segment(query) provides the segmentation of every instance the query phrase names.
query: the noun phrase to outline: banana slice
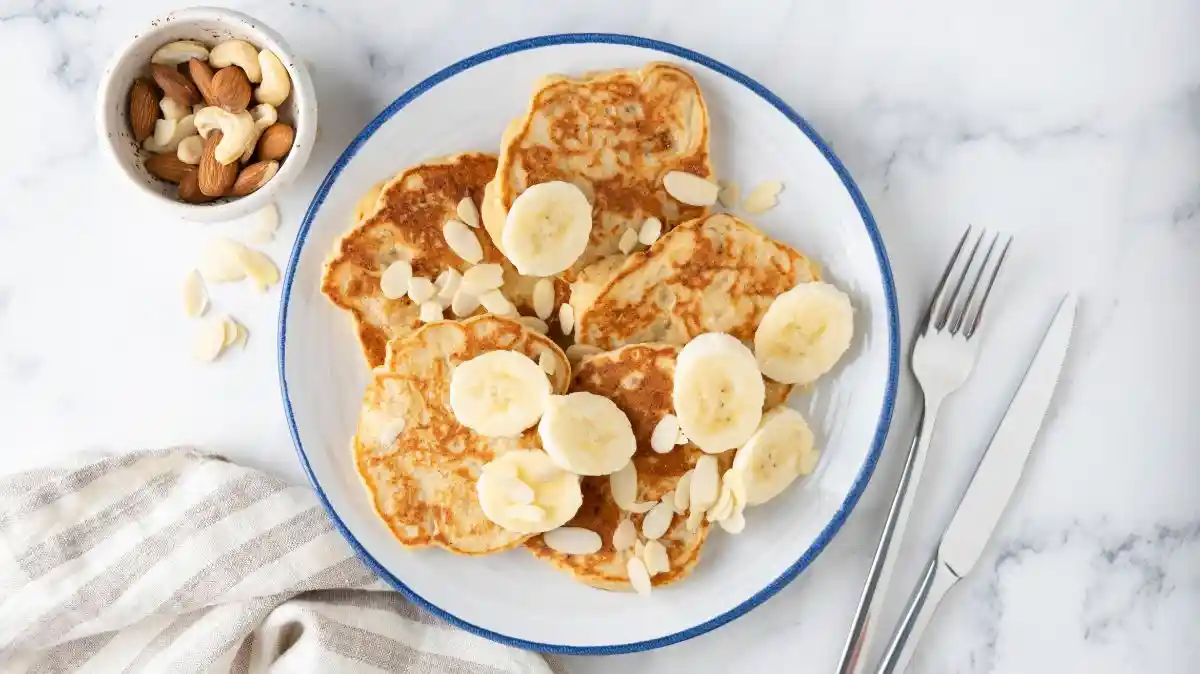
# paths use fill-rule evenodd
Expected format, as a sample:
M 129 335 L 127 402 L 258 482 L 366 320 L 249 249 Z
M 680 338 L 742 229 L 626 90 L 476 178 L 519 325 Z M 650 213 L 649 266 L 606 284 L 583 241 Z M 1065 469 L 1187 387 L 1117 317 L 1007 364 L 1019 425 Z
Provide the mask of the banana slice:
M 754 344 L 757 361 L 763 374 L 782 383 L 803 385 L 813 381 L 830 370 L 847 350 L 853 335 L 853 308 L 847 295 L 831 285 L 823 282 L 813 282 L 800 285 L 778 296 L 765 313 L 755 333 Z
M 629 418 L 609 398 L 586 392 L 577 392 L 564 396 L 552 396 L 546 406 L 545 411 L 538 426 L 538 432 L 545 450 L 557 465 L 578 475 L 595 476 L 610 475 L 626 466 L 636 450 L 636 441 Z
M 584 251 L 588 243 L 592 225 L 592 209 L 586 197 L 578 187 L 568 182 L 554 181 L 530 186 L 515 199 L 508 211 L 501 237 L 503 251 L 521 274 L 541 277 L 554 275 L 570 267 Z
M 734 473 L 744 491 L 745 505 L 759 505 L 777 496 L 799 476 L 811 472 L 817 453 L 814 447 L 813 433 L 800 413 L 788 407 L 779 407 L 766 414 L 759 429 L 736 453 L 730 472 Z
M 491 351 L 458 365 L 451 375 L 449 394 L 450 407 L 458 422 L 482 435 L 492 437 L 513 437 L 537 423 L 551 394 L 550 383 L 544 371 L 532 360 L 520 353 L 509 351 Z
M 579 477 L 557 467 L 546 453 L 538 450 L 516 450 L 507 452 L 483 466 L 475 488 L 484 516 L 506 530 L 527 534 L 541 533 L 561 527 L 574 516 L 583 503 Z
M 719 453 L 740 446 L 753 434 L 761 419 L 766 387 L 752 353 L 737 339 L 725 333 L 706 333 L 695 338 L 681 349 L 677 358 L 673 389 L 673 401 L 680 428 L 691 442 L 707 453 Z

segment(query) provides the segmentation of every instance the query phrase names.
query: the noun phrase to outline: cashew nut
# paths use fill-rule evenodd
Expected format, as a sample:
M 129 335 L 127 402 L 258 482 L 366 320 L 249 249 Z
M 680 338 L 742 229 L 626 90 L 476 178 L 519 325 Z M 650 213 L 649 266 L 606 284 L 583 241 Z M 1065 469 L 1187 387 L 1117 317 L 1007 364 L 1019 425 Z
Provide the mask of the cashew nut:
M 204 139 L 199 135 L 194 135 L 183 139 L 179 144 L 177 148 L 177 158 L 184 163 L 191 165 L 198 165 L 203 154 L 204 144 Z
M 208 106 L 195 115 L 195 127 L 202 137 L 207 138 L 212 131 L 220 129 L 222 137 L 214 152 L 215 159 L 222 165 L 228 165 L 239 159 L 255 130 L 255 122 L 250 112 L 231 113 L 217 106 Z
M 159 104 L 165 119 L 174 120 L 180 120 L 192 113 L 187 106 L 180 104 L 176 100 L 166 97 L 164 97 Z
M 278 120 L 278 116 L 276 108 L 272 105 L 264 103 L 251 109 L 250 112 L 254 120 L 254 131 L 242 155 L 241 160 L 244 163 L 248 162 L 252 157 L 258 142 L 265 129 L 275 124 Z
M 240 40 L 232 40 L 221 43 L 212 49 L 209 55 L 209 64 L 217 69 L 233 65 L 242 68 L 250 82 L 257 83 L 261 81 L 262 74 L 258 59 L 258 52 L 250 43 Z
M 176 151 L 182 140 L 197 133 L 194 115 L 188 115 L 179 120 L 165 119 L 156 120 L 154 133 L 144 141 L 143 147 L 151 152 L 160 153 Z
M 255 99 L 263 103 L 279 106 L 287 99 L 291 91 L 291 81 L 286 69 L 276 54 L 269 50 L 263 50 L 257 55 L 262 75 L 262 81 L 255 91 Z
M 206 46 L 198 42 L 189 40 L 183 40 L 170 43 L 159 48 L 151 57 L 151 63 L 175 66 L 184 63 L 193 58 L 206 61 L 209 57 L 209 51 Z

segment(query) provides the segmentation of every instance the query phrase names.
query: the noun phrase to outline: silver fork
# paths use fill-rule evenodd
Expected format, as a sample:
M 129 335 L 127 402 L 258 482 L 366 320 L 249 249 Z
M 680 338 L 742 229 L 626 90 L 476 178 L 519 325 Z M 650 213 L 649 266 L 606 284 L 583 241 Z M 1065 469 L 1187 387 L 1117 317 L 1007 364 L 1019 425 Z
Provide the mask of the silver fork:
M 896 552 L 903 541 L 915 494 L 923 473 L 929 444 L 938 412 L 945 399 L 965 382 L 973 369 L 978 352 L 978 342 L 973 339 L 980 324 L 986 303 L 1012 241 L 1011 236 L 1001 250 L 977 302 L 975 298 L 997 246 L 999 235 L 993 236 L 982 262 L 978 266 L 964 298 L 960 297 L 986 234 L 982 231 L 971 247 L 970 254 L 951 289 L 947 282 L 955 272 L 958 260 L 973 232 L 970 226 L 960 240 L 942 276 L 922 323 L 912 352 L 911 366 L 923 392 L 923 405 L 917 431 L 908 451 L 898 486 L 894 495 L 837 671 L 841 674 L 861 674 L 866 668 L 871 641 L 895 566 Z

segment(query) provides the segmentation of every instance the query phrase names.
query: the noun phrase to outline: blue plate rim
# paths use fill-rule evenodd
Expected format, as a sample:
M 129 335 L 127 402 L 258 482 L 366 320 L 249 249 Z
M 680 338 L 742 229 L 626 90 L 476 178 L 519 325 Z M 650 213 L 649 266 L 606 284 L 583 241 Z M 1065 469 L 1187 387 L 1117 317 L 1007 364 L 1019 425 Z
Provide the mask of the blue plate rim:
M 616 33 L 560 33 L 527 38 L 503 44 L 472 55 L 434 73 L 394 100 L 353 139 L 336 161 L 317 190 L 301 224 L 291 253 L 282 286 L 278 331 L 278 373 L 283 405 L 293 443 L 304 471 L 334 525 L 365 564 L 408 599 L 455 626 L 498 643 L 541 652 L 570 655 L 612 655 L 652 650 L 686 641 L 741 617 L 779 592 L 796 577 L 823 551 L 857 504 L 874 471 L 885 443 L 896 400 L 899 371 L 899 326 L 897 300 L 890 262 L 881 236 L 866 201 L 847 170 L 816 131 L 784 101 L 754 79 L 704 54 L 664 41 Z M 767 586 L 735 607 L 703 623 L 673 634 L 643 641 L 601 646 L 573 646 L 543 643 L 512 637 L 469 623 L 425 600 L 392 574 L 367 552 L 334 510 L 311 467 L 299 436 L 291 403 L 285 369 L 288 306 L 301 250 L 313 221 L 339 174 L 377 129 L 408 104 L 438 84 L 473 67 L 506 55 L 543 47 L 576 44 L 613 44 L 645 48 L 682 58 L 726 76 L 751 90 L 794 123 L 823 154 L 849 193 L 865 225 L 881 271 L 888 314 L 889 368 L 885 395 L 870 452 L 845 500 L 812 544 L 798 560 Z

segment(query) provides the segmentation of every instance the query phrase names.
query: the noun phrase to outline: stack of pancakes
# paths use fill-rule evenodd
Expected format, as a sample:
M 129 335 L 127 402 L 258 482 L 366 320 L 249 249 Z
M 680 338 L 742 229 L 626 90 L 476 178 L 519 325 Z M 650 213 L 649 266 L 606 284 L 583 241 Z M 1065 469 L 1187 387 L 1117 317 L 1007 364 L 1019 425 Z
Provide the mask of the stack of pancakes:
M 704 453 L 689 443 L 663 455 L 650 450 L 650 435 L 661 419 L 674 411 L 671 393 L 677 349 L 702 332 L 724 331 L 748 343 L 774 297 L 819 274 L 804 256 L 734 217 L 676 201 L 662 187 L 662 176 L 674 170 L 711 178 L 708 111 L 696 79 L 674 64 L 652 63 L 640 69 L 591 73 L 577 79 L 554 75 L 538 82 L 527 112 L 504 132 L 498 155 L 471 152 L 429 161 L 402 171 L 383 187 L 373 205 L 341 240 L 327 264 L 321 291 L 352 315 L 367 364 L 374 369 L 354 442 L 355 462 L 378 513 L 405 547 L 437 546 L 461 554 L 485 554 L 524 545 L 534 554 L 591 586 L 628 589 L 627 561 L 634 551 L 614 549 L 611 536 L 623 517 L 640 524 L 641 514 L 623 513 L 611 496 L 608 477 L 583 478 L 583 505 L 570 524 L 599 533 L 603 547 L 592 555 L 566 555 L 545 545 L 541 537 L 508 532 L 485 518 L 474 491 L 482 465 L 507 451 L 541 447 L 534 428 L 515 438 L 486 438 L 458 423 L 450 411 L 448 389 L 455 366 L 490 350 L 507 349 L 554 361 L 550 378 L 554 393 L 585 391 L 608 397 L 630 418 L 637 442 L 638 501 L 654 501 L 671 491 Z M 476 230 L 485 261 L 504 266 L 504 292 L 522 316 L 532 316 L 534 279 L 518 275 L 499 246 L 507 210 L 524 188 L 553 179 L 577 184 L 593 206 L 593 227 L 588 246 L 575 264 L 554 278 L 555 307 L 570 302 L 575 327 L 565 335 L 551 318 L 549 336 L 538 333 L 535 322 L 487 315 L 422 324 L 417 306 L 406 297 L 386 299 L 379 284 L 383 271 L 398 258 L 411 261 L 414 274 L 432 279 L 450 268 L 462 272 L 471 266 L 447 246 L 441 229 L 465 196 L 481 210 L 483 229 Z M 672 567 L 652 580 L 661 586 L 685 577 L 698 562 L 709 524 L 689 532 L 678 513 L 663 539 Z M 647 249 L 626 256 L 618 250 L 620 235 L 653 216 L 663 222 L 663 235 Z M 767 408 L 783 403 L 791 387 L 768 381 Z M 571 366 L 561 346 L 585 345 L 594 353 Z M 724 470 L 733 457 L 729 453 L 718 457 Z

